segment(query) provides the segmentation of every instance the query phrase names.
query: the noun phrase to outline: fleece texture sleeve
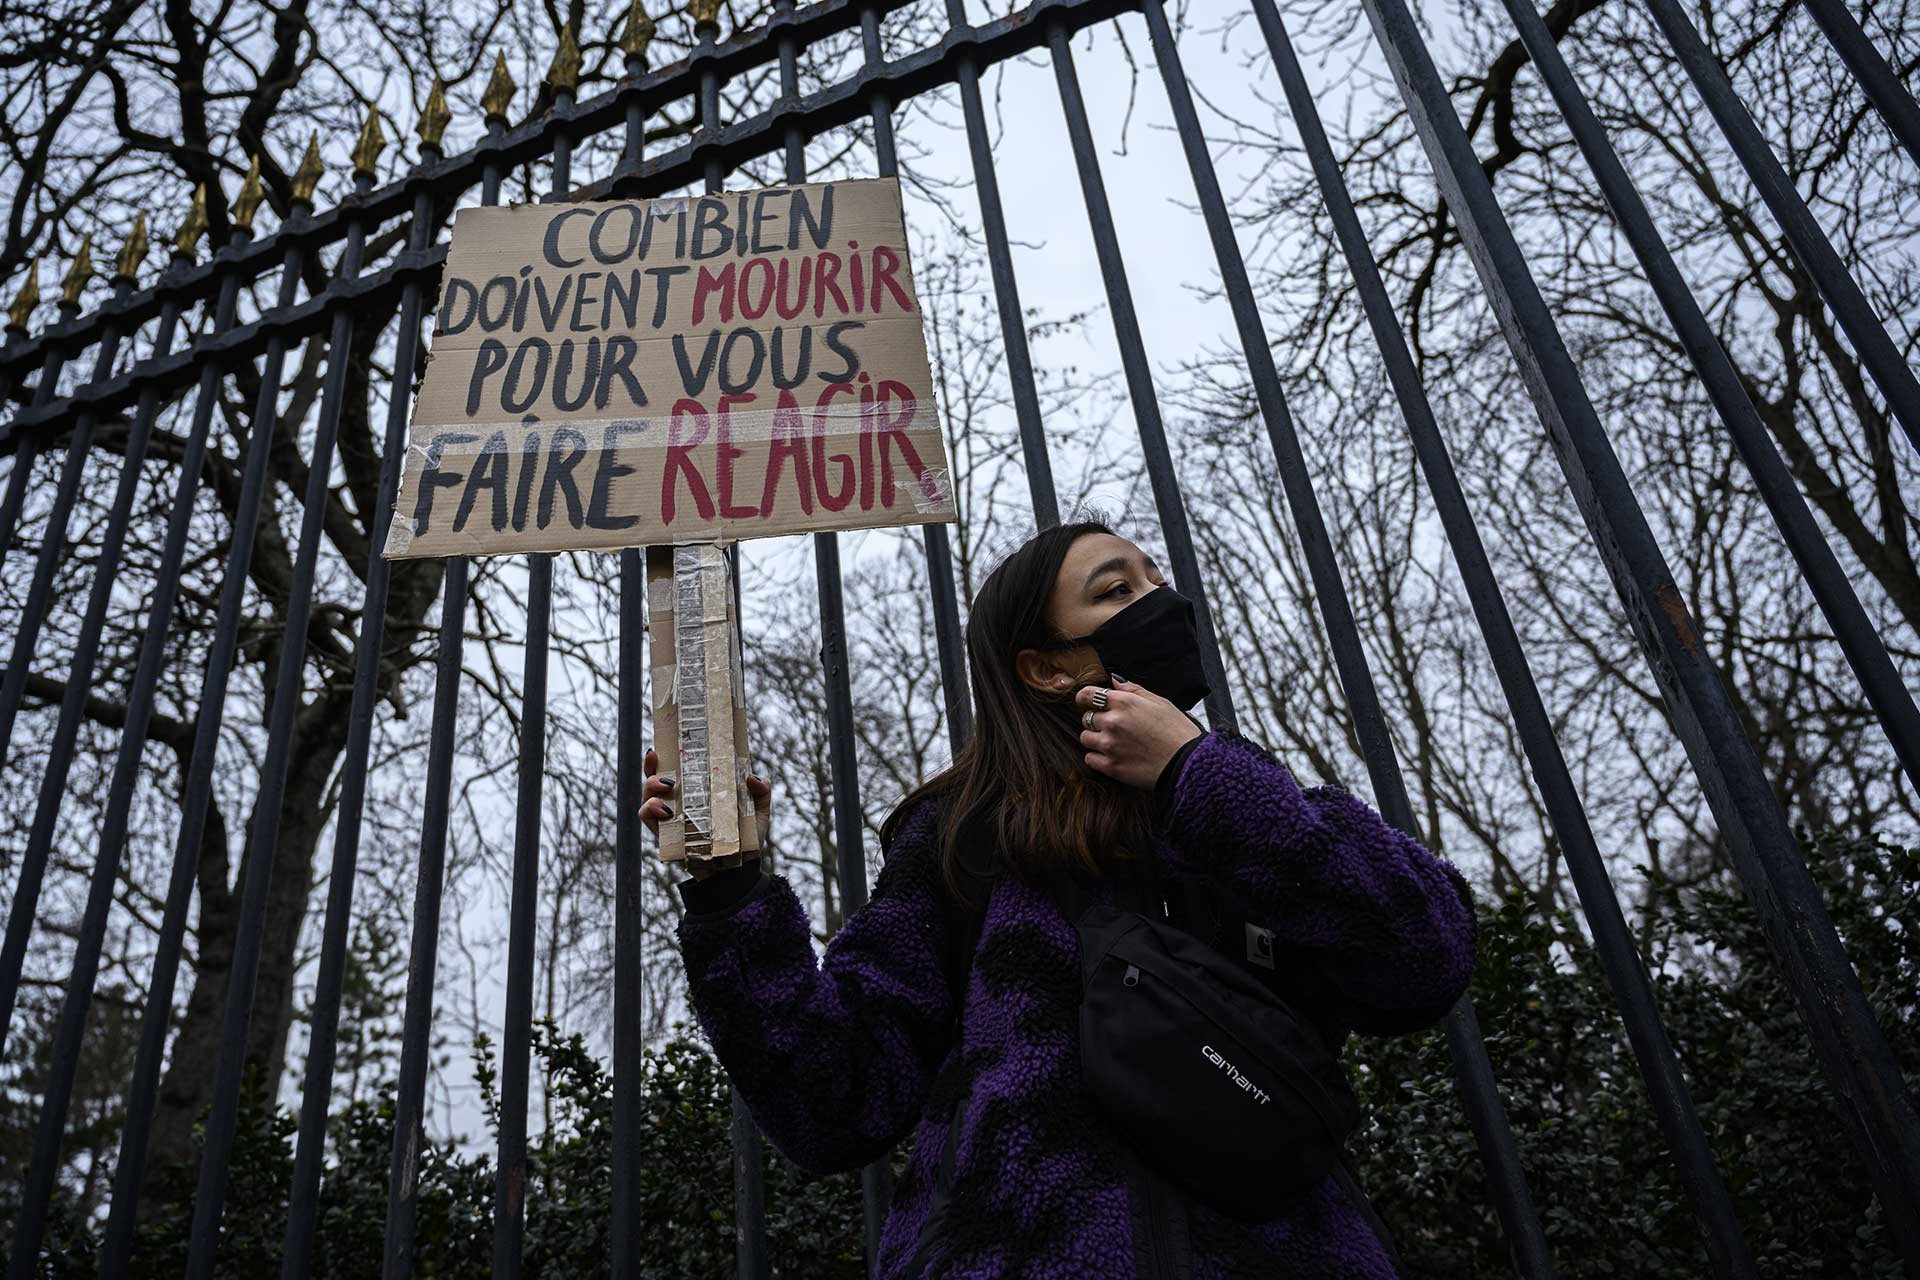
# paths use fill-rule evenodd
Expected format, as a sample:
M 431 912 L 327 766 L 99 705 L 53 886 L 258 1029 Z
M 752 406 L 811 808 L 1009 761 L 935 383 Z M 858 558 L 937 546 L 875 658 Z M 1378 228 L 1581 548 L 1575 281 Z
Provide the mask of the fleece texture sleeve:
M 712 911 L 688 911 L 677 932 L 696 1018 L 765 1134 L 795 1163 L 819 1173 L 855 1168 L 888 1151 L 913 1126 L 953 1038 L 953 1002 L 943 964 L 944 931 L 931 805 L 903 821 L 867 903 L 852 914 L 816 960 L 809 918 L 784 877 L 759 875 L 742 896 Z
M 1468 887 L 1457 869 L 1387 823 L 1368 806 L 1339 787 L 1300 788 L 1288 770 L 1262 749 L 1231 731 L 1214 730 L 1195 742 L 1173 782 L 1171 807 L 1164 820 L 1171 867 L 1176 873 L 1211 879 L 1246 906 L 1248 914 L 1274 931 L 1276 945 L 1314 965 L 1339 1003 L 1343 1021 L 1362 1033 L 1399 1034 L 1438 1022 L 1468 986 L 1477 930 Z

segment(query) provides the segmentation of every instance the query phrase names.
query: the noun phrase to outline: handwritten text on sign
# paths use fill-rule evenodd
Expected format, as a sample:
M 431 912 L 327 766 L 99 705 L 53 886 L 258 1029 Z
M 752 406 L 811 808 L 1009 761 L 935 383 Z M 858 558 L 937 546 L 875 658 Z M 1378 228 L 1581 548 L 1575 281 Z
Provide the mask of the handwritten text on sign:
M 429 366 L 416 403 L 387 555 L 411 557 L 612 548 L 953 520 L 954 506 L 906 245 L 897 183 L 890 179 L 776 188 L 695 198 L 462 210 L 455 221 Z

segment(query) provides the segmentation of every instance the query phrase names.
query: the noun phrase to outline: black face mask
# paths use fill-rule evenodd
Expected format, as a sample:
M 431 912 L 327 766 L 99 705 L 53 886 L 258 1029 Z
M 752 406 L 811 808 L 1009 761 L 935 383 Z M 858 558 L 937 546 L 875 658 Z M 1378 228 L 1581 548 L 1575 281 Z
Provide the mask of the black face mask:
M 1086 636 L 1045 647 L 1059 649 L 1091 644 L 1106 669 L 1163 697 L 1185 712 L 1201 701 L 1210 690 L 1201 662 L 1195 609 L 1192 602 L 1169 586 L 1155 588 L 1119 611 Z

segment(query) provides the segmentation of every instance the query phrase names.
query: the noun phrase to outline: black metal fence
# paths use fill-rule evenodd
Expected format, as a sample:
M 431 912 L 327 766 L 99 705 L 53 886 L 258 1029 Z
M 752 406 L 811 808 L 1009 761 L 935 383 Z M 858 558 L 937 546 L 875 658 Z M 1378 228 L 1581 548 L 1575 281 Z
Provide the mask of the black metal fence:
M 577 50 L 565 36 L 548 79 L 552 109 L 510 130 L 504 62 L 487 96 L 485 140 L 460 156 L 443 156 L 444 103 L 436 91 L 417 166 L 376 189 L 377 125 L 355 153 L 355 194 L 324 213 L 312 206 L 317 154 L 295 179 L 293 217 L 256 240 L 250 230 L 258 182 L 250 180 L 234 205 L 234 234 L 205 264 L 192 260 L 205 215 L 183 228 L 169 266 L 142 289 L 145 222 L 119 260 L 109 302 L 83 314 L 87 265 L 75 266 L 58 320 L 35 337 L 25 330 L 38 288 L 31 279 L 0 349 L 1 442 L 14 464 L 0 505 L 0 546 L 11 547 L 35 476 L 58 472 L 0 695 L 0 740 L 10 738 L 35 662 L 63 537 L 85 471 L 119 466 L 0 953 L 0 1037 L 15 1007 L 109 601 L 130 532 L 136 480 L 157 416 L 178 400 L 192 414 L 55 1042 L 7 1276 L 34 1275 L 58 1170 L 78 1061 L 125 843 L 143 745 L 166 655 L 194 496 L 223 380 L 258 360 L 258 409 L 248 442 L 102 1250 L 103 1275 L 125 1275 L 137 1248 L 138 1196 L 288 354 L 302 344 L 350 346 L 359 303 L 399 299 L 394 369 L 413 369 L 445 249 L 433 242 L 435 203 L 499 200 L 503 172 L 536 159 L 552 166 L 552 199 L 645 196 L 703 181 L 709 191 L 747 160 L 781 153 L 789 180 L 804 180 L 808 141 L 826 130 L 870 120 L 879 174 L 895 171 L 892 112 L 916 94 L 957 86 L 1035 517 L 1059 518 L 979 80 L 983 68 L 1044 49 L 1050 55 L 1145 462 L 1177 584 L 1199 601 L 1213 692 L 1206 711 L 1216 726 L 1235 721 L 1069 38 L 1094 25 L 1139 13 L 1176 123 L 1379 809 L 1397 826 L 1418 833 L 1337 562 L 1162 0 L 1056 0 L 977 26 L 947 0 L 950 29 L 939 43 L 890 60 L 882 56 L 881 27 L 902 0 L 777 3 L 771 22 L 722 41 L 713 0 L 690 5 L 698 44 L 685 60 L 650 70 L 645 57 L 652 26 L 637 4 L 622 39 L 627 75 L 613 91 L 576 102 Z M 1908 1268 L 1920 1269 L 1920 1121 L 1758 760 L 1455 112 L 1406 0 L 1361 0 L 1446 200 L 1754 906 Z M 1638 952 L 1274 0 L 1251 1 L 1552 823 L 1661 1125 L 1720 1277 L 1757 1274 L 1657 1009 Z M 1920 784 L 1920 714 L 1532 0 L 1503 0 L 1526 46 L 1911 780 Z M 377 554 L 369 561 L 285 1243 L 283 1276 L 311 1267 L 390 573 Z M 386 1226 L 386 1274 L 411 1270 L 469 565 L 446 567 Z M 496 1189 L 494 1273 L 520 1272 L 552 561 L 530 556 Z M 620 597 L 612 1270 L 631 1274 L 636 1194 L 643 585 L 641 556 L 622 554 Z M 1894 414 L 1920 446 L 1920 386 L 1676 0 L 1644 1 Z M 281 794 L 305 658 L 300 644 L 284 645 L 242 893 L 224 1036 L 195 1199 L 190 1276 L 210 1275 L 218 1250 Z M 1554 1272 L 1472 1009 L 1463 1000 L 1445 1026 L 1465 1102 L 1517 1268 L 1531 1278 Z M 838 540 L 815 536 L 840 892 L 848 911 L 866 899 Z M 1803 0 L 1883 119 L 1920 164 L 1920 108 L 1839 0 Z M 330 361 L 309 461 L 307 497 L 286 615 L 286 635 L 305 635 L 320 544 L 324 490 L 340 421 L 346 361 Z M 923 527 L 950 734 L 957 745 L 970 725 L 956 590 L 946 529 Z M 763 1276 L 759 1144 L 749 1114 L 735 1099 L 739 1272 Z M 858 30 L 866 59 L 857 73 L 800 97 L 797 56 L 813 42 Z M 722 85 L 730 78 L 777 66 L 782 97 L 753 116 L 722 118 Z M 644 122 L 668 104 L 690 103 L 700 127 L 683 146 L 643 155 Z M 374 530 L 385 531 L 410 403 L 394 386 Z M 369 228 L 400 221 L 412 227 L 406 251 L 373 272 L 362 271 Z M 602 176 L 575 175 L 572 150 L 586 138 L 619 137 L 618 166 Z M 885 1171 L 865 1172 L 865 1240 L 871 1258 L 885 1208 Z M 278 276 L 277 304 L 237 323 L 240 291 Z M 140 326 L 156 324 L 152 355 L 116 373 L 115 354 Z M 130 436 L 117 456 L 94 447 L 96 424 L 130 415 Z M 204 336 L 177 344 L 182 314 L 201 305 L 214 317 Z M 62 373 L 93 352 L 93 372 L 62 391 Z M 300 281 L 318 267 L 327 283 L 301 297 Z

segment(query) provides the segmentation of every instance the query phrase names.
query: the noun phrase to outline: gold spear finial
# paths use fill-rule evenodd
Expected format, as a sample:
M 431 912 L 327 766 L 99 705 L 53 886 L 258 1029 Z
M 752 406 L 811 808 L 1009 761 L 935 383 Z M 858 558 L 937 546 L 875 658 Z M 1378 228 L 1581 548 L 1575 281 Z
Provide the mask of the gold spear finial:
M 721 0 L 688 0 L 687 10 L 697 26 L 712 24 L 717 26 Z
M 324 175 L 325 169 L 318 142 L 317 130 L 312 136 L 308 147 L 299 166 L 291 179 L 291 198 L 295 201 L 311 206 L 319 182 Z
M 42 259 L 36 255 L 19 292 L 8 310 L 9 327 L 24 330 L 40 301 L 39 274 Z
M 656 27 L 645 11 L 643 0 L 632 0 L 629 8 L 625 26 L 619 44 L 622 52 L 630 56 L 643 56 L 656 32 Z
M 370 103 L 365 124 L 359 134 L 351 156 L 354 175 L 377 176 L 377 160 L 387 144 L 378 116 L 377 108 Z
M 114 275 L 116 279 L 134 280 L 148 252 L 147 214 L 143 211 L 137 215 L 134 228 L 116 261 Z
M 579 74 L 583 64 L 583 57 L 570 25 L 562 29 L 558 46 L 544 80 L 557 92 L 572 93 L 577 87 Z
M 443 77 L 436 73 L 416 130 L 423 146 L 439 149 L 444 132 L 452 117 L 445 96 Z
M 86 235 L 62 282 L 62 301 L 69 306 L 77 306 L 81 295 L 88 281 L 96 274 L 91 257 L 91 236 Z
M 196 189 L 188 216 L 178 232 L 175 243 L 175 252 L 183 256 L 190 256 L 199 240 L 209 230 L 208 199 L 206 184 L 200 184 Z
M 255 152 L 240 190 L 234 199 L 231 209 L 235 225 L 242 229 L 251 229 L 256 210 L 266 197 L 260 177 L 261 164 L 259 155 Z
M 495 65 L 482 96 L 481 102 L 485 116 L 488 120 L 497 119 L 505 120 L 517 87 L 508 69 L 503 51 L 497 54 Z

